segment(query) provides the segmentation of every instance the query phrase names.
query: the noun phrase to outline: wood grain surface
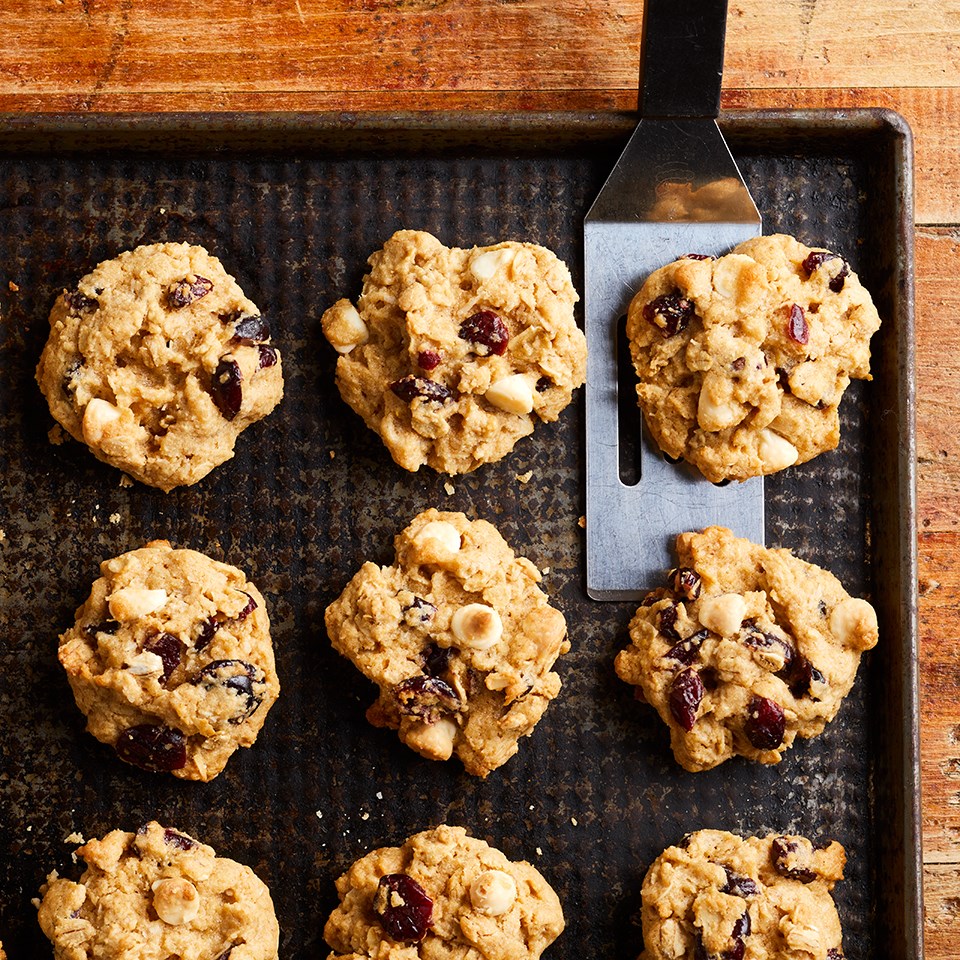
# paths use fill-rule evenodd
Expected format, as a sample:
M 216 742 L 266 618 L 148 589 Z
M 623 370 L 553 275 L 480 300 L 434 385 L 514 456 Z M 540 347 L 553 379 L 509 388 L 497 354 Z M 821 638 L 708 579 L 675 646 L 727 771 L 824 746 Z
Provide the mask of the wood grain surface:
M 177 0 L 36 0 L 0 0 L 0 111 L 71 111 L 517 109 L 629 110 L 635 107 L 641 4 L 610 0 L 326 0 L 220 0 L 215 5 Z M 927 959 L 960 957 L 960 496 L 960 130 L 960 0 L 730 0 L 723 106 L 729 108 L 884 106 L 901 112 L 914 128 L 916 160 L 917 340 L 921 610 L 921 676 L 924 839 Z

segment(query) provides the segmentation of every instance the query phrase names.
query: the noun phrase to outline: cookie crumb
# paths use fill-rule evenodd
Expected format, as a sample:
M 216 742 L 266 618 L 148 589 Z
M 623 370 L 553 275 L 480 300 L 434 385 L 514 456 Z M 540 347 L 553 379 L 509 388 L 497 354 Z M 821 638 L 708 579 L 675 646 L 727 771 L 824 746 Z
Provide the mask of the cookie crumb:
M 332 461 L 335 458 L 336 454 L 335 450 L 330 450 L 329 453 L 329 457 Z
M 525 484 L 529 482 L 533 474 L 533 470 L 529 470 L 524 473 L 515 475 L 515 479 L 521 483 L 521 484 Z
M 18 292 L 20 288 L 13 280 L 8 282 L 8 288 L 10 292 Z
M 380 800 L 383 800 L 383 793 L 378 791 L 376 794 L 376 798 Z
M 550 566 L 546 566 L 541 569 L 541 574 L 543 575 L 547 575 L 551 572 L 551 568 Z
M 53 445 L 60 445 L 66 442 L 67 436 L 65 432 L 59 424 L 55 424 L 48 432 L 48 440 Z
M 578 826 L 578 822 L 576 818 L 572 817 L 571 816 L 571 821 L 570 821 L 573 826 Z
M 453 495 L 455 492 L 455 488 L 452 483 L 448 481 L 444 483 L 444 488 L 445 492 L 449 495 Z
M 128 488 L 133 486 L 133 481 L 128 475 L 124 474 L 120 477 L 119 486 L 122 488 Z
M 121 520 L 121 515 L 117 512 L 111 513 L 108 519 L 111 524 L 118 524 Z
M 315 814 L 318 819 L 322 819 L 323 815 L 321 810 L 317 810 L 316 812 L 315 810 Z
M 359 818 L 363 821 L 367 821 L 369 819 L 370 815 L 368 812 L 364 811 Z
M 166 213 L 166 209 L 164 207 L 160 207 L 159 209 L 159 213 L 161 214 L 165 214 Z
M 538 856 L 542 856 L 542 849 L 538 846 L 535 851 Z
M 74 832 L 65 837 L 63 841 L 64 843 L 75 844 L 83 844 L 85 840 L 82 834 L 78 831 L 74 831 Z
M 6 539 L 6 535 L 4 530 L 0 528 L 0 543 L 4 542 Z
M 586 525 L 586 519 L 584 515 L 582 515 L 577 519 L 577 524 L 581 529 L 585 529 Z

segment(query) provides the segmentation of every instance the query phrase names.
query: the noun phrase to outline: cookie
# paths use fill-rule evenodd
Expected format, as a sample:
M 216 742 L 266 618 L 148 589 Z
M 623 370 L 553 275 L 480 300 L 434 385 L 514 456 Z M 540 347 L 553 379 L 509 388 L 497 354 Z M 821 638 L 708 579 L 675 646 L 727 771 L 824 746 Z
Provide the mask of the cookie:
M 748 240 L 720 259 L 690 255 L 654 271 L 631 302 L 628 313 L 627 334 L 639 383 L 636 394 L 653 438 L 667 456 L 689 460 L 712 482 L 770 474 L 835 448 L 839 440 L 839 402 L 851 379 L 869 379 L 870 339 L 881 323 L 871 298 L 842 256 L 808 247 L 788 236 L 776 235 Z
M 50 316 L 50 334 L 35 375 L 53 416 L 72 437 L 86 444 L 96 457 L 141 481 L 165 491 L 195 483 L 233 455 L 236 438 L 248 426 L 268 415 L 282 398 L 283 384 L 279 352 L 271 344 L 268 323 L 217 259 L 201 247 L 178 242 L 142 246 L 102 263 L 57 298 Z
M 621 679 L 638 687 L 669 727 L 675 759 L 689 772 L 710 769 L 737 753 L 765 764 L 778 763 L 797 737 L 814 738 L 833 719 L 854 681 L 862 652 L 875 646 L 878 636 L 876 612 L 866 600 L 852 598 L 832 574 L 781 549 L 767 549 L 735 536 L 726 528 L 710 527 L 699 533 L 682 533 L 677 539 L 678 568 L 668 576 L 669 587 L 655 590 L 645 598 L 629 626 L 631 645 L 619 653 L 614 666 Z
M 77 883 L 60 877 L 53 871 L 42 888 L 37 920 L 53 947 L 56 960 L 165 960 L 173 957 L 206 960 L 277 960 L 279 929 L 269 890 L 250 868 L 216 854 L 213 849 L 176 830 L 151 821 L 134 834 L 116 829 L 100 840 L 91 840 L 75 852 L 88 865 Z
M 649 868 L 642 886 L 642 924 L 645 949 L 639 960 L 705 960 L 709 958 L 740 958 L 744 960 L 843 960 L 840 920 L 830 892 L 843 875 L 845 851 L 837 841 L 818 849 L 805 837 L 774 835 L 742 838 L 721 830 L 699 830 L 663 852 Z
M 538 870 L 525 861 L 513 862 L 485 842 L 468 836 L 463 828 L 444 825 L 412 836 L 403 846 L 377 849 L 356 862 L 336 883 L 340 904 L 325 924 L 324 937 L 332 949 L 329 959 L 356 960 L 368 957 L 380 960 L 411 960 L 416 957 L 467 960 L 536 960 L 564 929 L 564 918 L 558 897 Z
M 89 598 L 77 611 L 75 625 L 60 637 L 59 658 L 91 734 L 114 748 L 120 759 L 151 772 L 166 771 L 180 778 L 207 781 L 218 775 L 236 748 L 253 744 L 279 691 L 266 606 L 262 595 L 240 570 L 189 549 L 173 549 L 167 541 L 160 540 L 101 563 L 101 577 L 94 582 Z
M 395 539 L 396 563 L 386 568 L 367 561 L 326 612 L 326 627 L 333 646 L 380 688 L 379 698 L 366 714 L 372 724 L 398 730 L 401 741 L 428 759 L 447 760 L 455 753 L 470 774 L 485 776 L 517 753 L 519 738 L 530 735 L 562 683 L 552 668 L 559 655 L 569 650 L 565 619 L 537 586 L 542 576 L 529 559 L 517 557 L 492 524 L 482 520 L 470 521 L 463 514 L 430 509 L 417 516 Z
M 340 354 L 337 364 L 337 385 L 344 400 L 381 438 L 395 461 L 410 472 L 425 464 L 446 474 L 463 474 L 504 456 L 541 421 L 555 421 L 585 377 L 586 344 L 572 314 L 577 297 L 566 265 L 549 250 L 530 243 L 507 242 L 471 249 L 448 248 L 426 232 L 407 230 L 396 232 L 371 258 L 357 309 L 345 298 L 323 313 L 323 333 Z

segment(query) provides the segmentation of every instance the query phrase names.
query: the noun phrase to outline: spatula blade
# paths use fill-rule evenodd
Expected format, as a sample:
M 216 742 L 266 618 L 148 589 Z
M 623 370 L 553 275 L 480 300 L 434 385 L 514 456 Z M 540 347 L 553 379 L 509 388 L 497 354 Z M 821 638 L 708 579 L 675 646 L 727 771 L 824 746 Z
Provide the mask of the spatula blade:
M 761 233 L 761 220 L 714 120 L 642 120 L 585 220 L 585 328 L 588 345 L 586 397 L 586 487 L 587 593 L 597 600 L 637 599 L 660 580 L 671 564 L 670 546 L 678 533 L 719 523 L 760 544 L 764 541 L 763 478 L 718 487 L 688 465 L 667 463 L 644 428 L 638 482 L 631 486 L 621 481 L 619 440 L 618 325 L 633 296 L 652 271 L 688 253 L 722 255 L 739 243 Z M 684 211 L 682 203 L 663 203 L 665 183 L 678 198 L 695 193 L 700 200 Z M 707 184 L 723 184 L 723 189 L 702 190 Z M 626 402 L 637 403 L 633 393 Z

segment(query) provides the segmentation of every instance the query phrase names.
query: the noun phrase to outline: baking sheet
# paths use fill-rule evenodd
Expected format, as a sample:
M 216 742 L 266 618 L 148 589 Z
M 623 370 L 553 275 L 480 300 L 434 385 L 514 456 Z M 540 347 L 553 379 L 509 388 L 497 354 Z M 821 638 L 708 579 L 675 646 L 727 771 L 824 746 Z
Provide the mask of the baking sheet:
M 542 870 L 561 896 L 568 924 L 548 957 L 634 958 L 642 947 L 638 916 L 641 877 L 658 852 L 697 827 L 838 838 L 848 850 L 847 879 L 835 889 L 849 959 L 922 957 L 917 744 L 909 130 L 894 114 L 860 111 L 830 114 L 757 114 L 726 117 L 723 128 L 764 218 L 766 232 L 783 231 L 843 252 L 874 295 L 885 323 L 874 341 L 874 382 L 854 384 L 844 398 L 840 450 L 767 481 L 767 540 L 835 571 L 852 593 L 870 597 L 878 608 L 882 632 L 837 720 L 815 741 L 799 742 L 778 767 L 762 768 L 737 759 L 705 774 L 687 774 L 672 761 L 665 727 L 612 673 L 633 605 L 589 601 L 582 585 L 582 399 L 500 462 L 453 481 L 425 470 L 407 475 L 340 400 L 318 318 L 335 299 L 358 294 L 366 257 L 401 226 L 427 229 L 449 244 L 485 244 L 509 237 L 546 244 L 568 262 L 582 290 L 581 220 L 633 126 L 631 117 L 576 115 L 527 116 L 6 118 L 0 127 L 0 472 L 0 683 L 0 936 L 12 958 L 50 955 L 29 903 L 49 869 L 71 870 L 69 834 L 96 836 L 155 817 L 254 867 L 272 888 L 282 928 L 281 957 L 323 957 L 322 923 L 336 902 L 333 879 L 364 852 L 440 822 L 455 823 Z M 99 261 L 143 241 L 200 242 L 218 256 L 268 318 L 284 360 L 287 397 L 271 417 L 243 433 L 234 458 L 196 486 L 166 494 L 121 480 L 72 441 L 55 447 L 45 437 L 52 423 L 32 377 L 54 297 Z M 484 782 L 467 776 L 458 764 L 424 761 L 362 717 L 374 689 L 329 647 L 322 612 L 364 560 L 390 561 L 392 536 L 420 510 L 432 505 L 492 520 L 516 550 L 549 570 L 543 586 L 567 616 L 573 649 L 559 664 L 564 690 L 516 757 Z M 239 752 L 212 784 L 186 783 L 129 769 L 86 733 L 56 659 L 57 637 L 86 595 L 101 561 L 158 536 L 243 567 L 268 598 L 283 692 L 254 748 Z

